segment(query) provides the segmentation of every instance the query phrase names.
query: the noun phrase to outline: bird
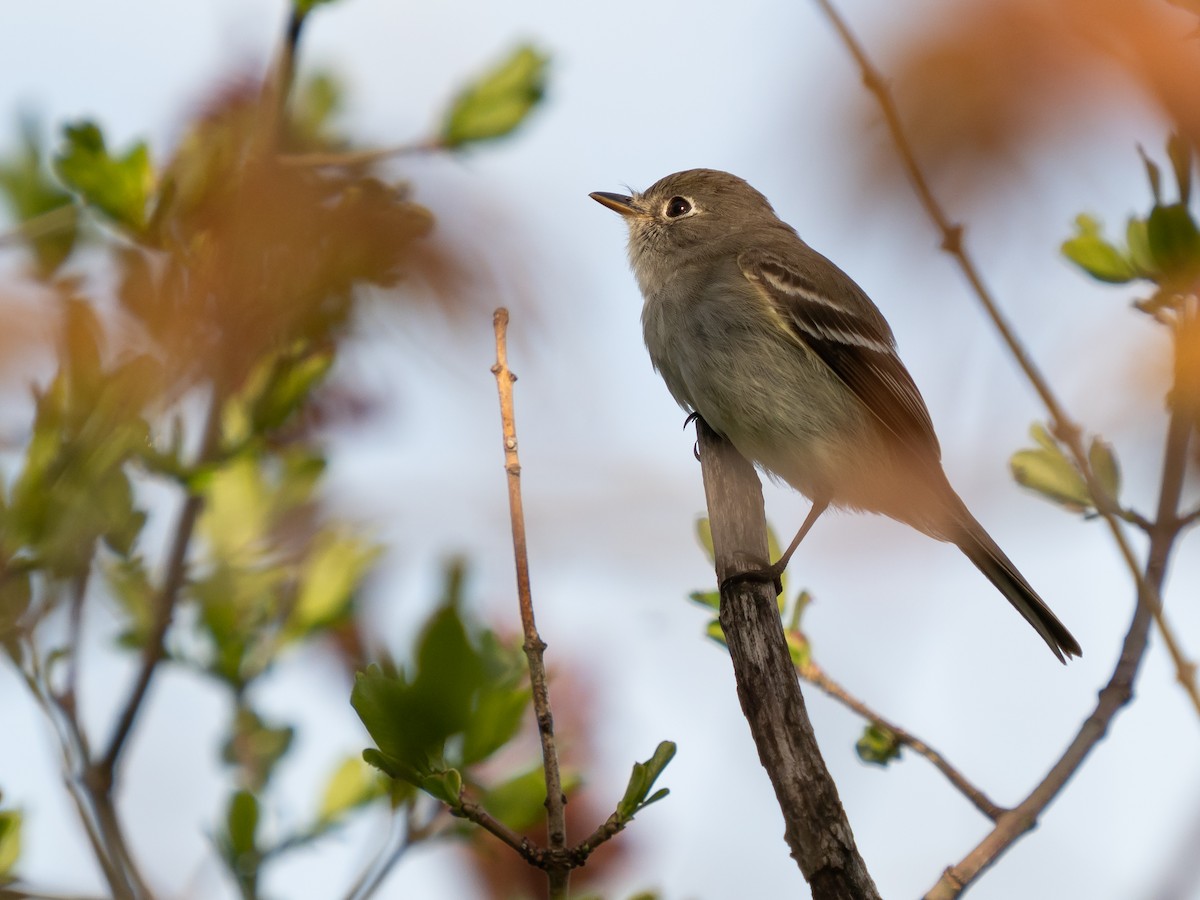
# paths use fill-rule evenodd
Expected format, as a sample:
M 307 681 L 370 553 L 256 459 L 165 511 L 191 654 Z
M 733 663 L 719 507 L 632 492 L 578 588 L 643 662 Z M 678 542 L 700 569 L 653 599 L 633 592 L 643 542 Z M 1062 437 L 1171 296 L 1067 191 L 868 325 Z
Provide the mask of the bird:
M 844 271 L 801 239 L 795 229 L 780 219 L 765 196 L 737 175 L 711 169 L 693 169 L 670 174 L 639 193 L 592 192 L 589 197 L 621 215 L 628 228 L 628 259 L 644 300 L 641 318 L 645 343 L 654 367 L 679 405 L 731 442 L 742 455 L 809 498 L 813 506 L 787 550 L 775 565 L 734 577 L 777 581 L 793 553 L 821 514 L 829 507 L 886 515 L 938 540 L 953 542 L 1040 635 L 1060 662 L 1082 654 L 1080 645 L 963 503 L 944 472 L 938 438 L 922 395 L 899 356 L 893 332 L 875 303 Z

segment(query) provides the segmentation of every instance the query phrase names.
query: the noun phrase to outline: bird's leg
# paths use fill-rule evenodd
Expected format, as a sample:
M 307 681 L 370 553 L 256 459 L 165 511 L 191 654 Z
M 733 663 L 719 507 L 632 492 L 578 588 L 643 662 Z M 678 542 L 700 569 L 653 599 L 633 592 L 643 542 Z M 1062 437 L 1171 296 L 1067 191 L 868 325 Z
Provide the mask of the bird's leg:
M 792 556 L 806 535 L 829 504 L 829 500 L 815 500 L 806 518 L 789 545 L 780 558 L 774 563 L 759 569 L 752 569 L 729 576 L 719 585 L 722 591 L 729 585 L 746 582 L 765 582 L 774 584 L 777 595 L 782 593 L 782 576 Z

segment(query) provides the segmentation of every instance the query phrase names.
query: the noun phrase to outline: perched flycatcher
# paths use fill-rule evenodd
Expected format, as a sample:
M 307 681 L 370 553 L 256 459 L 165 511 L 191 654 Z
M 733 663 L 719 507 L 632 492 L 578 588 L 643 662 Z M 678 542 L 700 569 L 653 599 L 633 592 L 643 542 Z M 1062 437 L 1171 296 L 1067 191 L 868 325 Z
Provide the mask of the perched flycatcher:
M 721 171 L 698 169 L 676 173 L 631 196 L 596 191 L 589 196 L 622 215 L 629 230 L 628 257 L 644 298 L 642 324 L 651 360 L 677 402 L 730 441 L 745 456 L 810 498 L 813 508 L 786 554 L 773 566 L 752 575 L 776 580 L 807 530 L 828 505 L 885 514 L 940 540 L 954 542 L 1045 640 L 1058 659 L 1081 654 L 1080 646 L 965 506 L 948 481 L 941 466 L 939 445 L 925 402 L 896 352 L 894 336 L 877 307 L 851 278 L 800 239 L 794 229 L 779 219 L 767 199 L 742 179 Z

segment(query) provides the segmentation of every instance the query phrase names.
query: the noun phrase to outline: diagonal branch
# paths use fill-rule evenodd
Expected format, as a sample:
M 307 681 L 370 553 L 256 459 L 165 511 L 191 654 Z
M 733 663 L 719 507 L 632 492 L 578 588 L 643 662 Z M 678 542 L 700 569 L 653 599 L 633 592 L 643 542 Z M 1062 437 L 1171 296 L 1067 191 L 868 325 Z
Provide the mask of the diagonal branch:
M 1200 690 L 1195 677 L 1195 666 L 1187 660 L 1161 611 L 1162 602 L 1159 589 L 1145 581 L 1122 524 L 1123 512 L 1094 474 L 1084 443 L 1080 426 L 1070 418 L 1065 408 L 999 308 L 963 241 L 963 226 L 952 221 L 935 196 L 916 159 L 915 152 L 900 119 L 898 109 L 886 82 L 831 0 L 815 0 L 838 34 L 859 67 L 864 84 L 874 96 L 884 116 L 891 137 L 907 174 L 926 212 L 942 235 L 942 249 L 954 257 L 977 299 L 1021 370 L 1041 399 L 1049 414 L 1054 436 L 1064 444 L 1083 475 L 1100 514 L 1104 519 L 1118 549 L 1137 585 L 1138 596 L 1148 596 L 1154 617 L 1174 662 L 1178 679 L 1184 687 L 1196 710 L 1200 714 Z
M 997 805 L 953 766 L 938 752 L 913 734 L 881 716 L 849 692 L 814 662 L 810 661 L 797 666 L 797 671 L 801 678 L 817 687 L 829 696 L 877 726 L 884 728 L 894 736 L 898 742 L 924 757 L 936 768 L 984 815 L 994 822 L 1008 811 Z

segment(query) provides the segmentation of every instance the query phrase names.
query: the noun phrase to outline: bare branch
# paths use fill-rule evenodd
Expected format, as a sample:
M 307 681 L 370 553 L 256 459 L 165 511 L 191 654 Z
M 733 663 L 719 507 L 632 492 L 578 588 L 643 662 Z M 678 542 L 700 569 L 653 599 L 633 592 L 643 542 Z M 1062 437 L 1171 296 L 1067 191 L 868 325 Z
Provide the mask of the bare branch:
M 520 487 L 520 466 L 516 433 L 512 386 L 517 377 L 508 369 L 506 339 L 509 317 L 507 309 L 499 307 L 494 314 L 497 358 L 492 370 L 497 382 L 501 412 L 503 439 L 520 613 L 524 637 L 524 650 L 528 660 L 533 702 L 541 743 L 547 794 L 546 804 L 549 847 L 551 853 L 561 853 L 566 845 L 565 810 L 566 799 L 562 789 L 544 659 L 545 644 L 539 636 L 535 622 L 531 594 L 522 497 Z M 552 897 L 566 896 L 570 866 L 556 865 L 547 869 Z
M 993 802 L 954 767 L 949 764 L 942 755 L 914 735 L 881 716 L 852 694 L 827 674 L 818 664 L 810 662 L 796 667 L 800 677 L 817 687 L 834 699 L 874 724 L 892 733 L 899 742 L 925 758 L 932 764 L 984 815 L 994 822 L 1007 811 Z

